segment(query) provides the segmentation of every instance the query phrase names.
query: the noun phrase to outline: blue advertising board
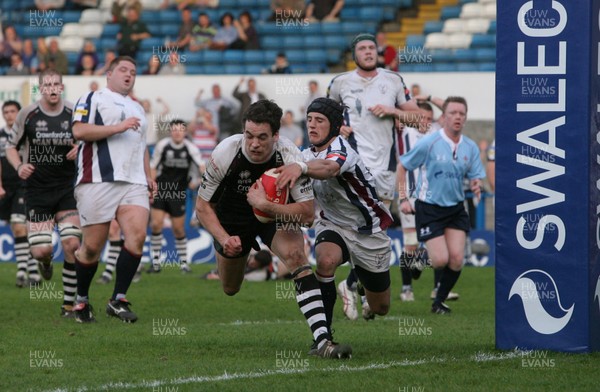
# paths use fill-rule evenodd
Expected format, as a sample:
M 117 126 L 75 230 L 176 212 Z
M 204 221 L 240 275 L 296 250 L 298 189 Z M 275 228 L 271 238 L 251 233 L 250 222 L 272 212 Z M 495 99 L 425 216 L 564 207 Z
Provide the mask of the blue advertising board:
M 215 253 L 212 236 L 202 228 L 188 228 L 187 233 L 188 243 L 187 248 L 188 258 L 193 264 L 210 263 L 215 263 Z M 467 265 L 482 267 L 494 265 L 494 254 L 493 250 L 494 236 L 493 232 L 482 230 L 473 230 L 470 235 L 473 251 L 466 261 Z M 14 242 L 9 227 L 0 225 L 0 262 L 15 261 Z M 164 237 L 161 255 L 163 263 L 177 263 L 177 255 L 174 236 L 170 227 L 163 230 Z M 397 264 L 403 247 L 402 232 L 398 229 L 389 229 L 388 233 L 392 240 L 392 248 L 394 255 L 392 259 L 392 265 Z M 63 255 L 56 231 L 53 236 L 54 251 L 53 260 L 63 260 Z M 149 257 L 150 232 L 148 232 L 144 249 L 144 255 Z M 314 230 L 310 229 L 307 233 L 312 244 L 314 244 Z M 311 260 L 314 265 L 314 253 Z M 106 259 L 103 253 L 102 261 Z M 310 251 L 314 252 L 314 246 Z
M 600 173 L 598 99 L 598 73 L 599 1 L 533 0 L 498 1 L 497 20 L 496 155 L 496 346 L 501 349 L 545 349 L 569 352 L 585 352 L 598 350 L 600 333 L 599 226 L 600 199 L 598 190 Z

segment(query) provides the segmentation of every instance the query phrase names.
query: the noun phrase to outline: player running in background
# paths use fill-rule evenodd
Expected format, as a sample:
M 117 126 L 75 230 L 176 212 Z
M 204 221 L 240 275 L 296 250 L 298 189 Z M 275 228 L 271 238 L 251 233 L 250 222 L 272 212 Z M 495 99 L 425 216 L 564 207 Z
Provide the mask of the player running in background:
M 33 286 L 37 285 L 41 279 L 38 272 L 37 261 L 30 256 L 30 248 L 27 236 L 27 213 L 26 209 L 24 181 L 20 179 L 16 171 L 7 160 L 5 151 L 10 135 L 11 130 L 21 106 L 18 102 L 10 100 L 4 102 L 2 106 L 2 113 L 6 126 L 0 129 L 0 168 L 2 172 L 0 178 L 0 220 L 9 221 L 14 240 L 15 257 L 17 263 L 16 286 L 22 288 L 28 285 Z
M 304 238 L 300 228 L 289 228 L 291 224 L 310 224 L 314 218 L 314 209 L 312 187 L 308 178 L 301 179 L 290 190 L 291 202 L 285 206 L 267 201 L 264 189 L 258 179 L 266 170 L 302 160 L 300 150 L 288 140 L 278 136 L 282 115 L 282 109 L 272 101 L 260 100 L 250 106 L 243 116 L 243 133 L 226 138 L 217 146 L 207 166 L 200 185 L 196 206 L 196 212 L 198 219 L 214 238 L 218 270 L 224 292 L 232 297 L 240 290 L 249 253 L 251 248 L 259 249 L 255 239 L 257 235 L 284 263 L 295 281 L 297 302 L 311 329 L 316 347 L 311 353 L 325 358 L 345 358 L 351 355 L 351 347 L 333 343 L 327 329 L 321 291 L 304 252 Z M 255 217 L 252 206 L 274 217 L 287 217 L 285 224 L 286 228 L 278 227 L 276 222 L 262 223 Z
M 38 265 L 42 277 L 47 280 L 51 279 L 53 271 L 53 254 L 52 235 L 56 223 L 59 232 L 64 255 L 62 277 L 64 294 L 61 315 L 65 317 L 72 317 L 74 296 L 77 284 L 74 262 L 74 252 L 80 246 L 81 231 L 73 191 L 73 185 L 76 172 L 75 160 L 77 153 L 77 146 L 74 141 L 70 120 L 72 115 L 72 104 L 62 99 L 61 95 L 64 89 L 61 74 L 51 68 L 39 73 L 39 84 L 42 97 L 39 101 L 22 109 L 16 118 L 6 151 L 8 161 L 15 169 L 21 179 L 25 180 L 25 197 L 28 214 L 28 237 L 32 256 L 39 261 Z M 17 148 L 21 148 L 24 152 L 22 160 Z
M 393 221 L 391 214 L 381 201 L 377 198 L 373 178 L 358 154 L 343 137 L 339 136 L 339 130 L 343 122 L 343 106 L 329 98 L 318 98 L 311 103 L 307 110 L 307 123 L 309 140 L 312 147 L 303 151 L 304 162 L 291 163 L 277 170 L 281 173 L 277 180 L 278 187 L 293 186 L 298 178 L 303 175 L 313 178 L 314 195 L 321 209 L 321 217 L 315 228 L 315 250 L 317 262 L 316 276 L 320 284 L 327 321 L 327 326 L 330 332 L 336 298 L 335 271 L 340 264 L 350 261 L 364 287 L 371 314 L 387 315 L 390 304 L 390 281 L 389 268 L 392 254 L 391 249 L 391 241 L 385 231 Z
M 462 134 L 467 115 L 467 103 L 463 97 L 448 97 L 444 103 L 441 121 L 443 128 L 425 137 L 406 154 L 400 157 L 399 170 L 399 184 L 400 210 L 406 214 L 415 213 L 417 236 L 419 241 L 425 242 L 433 268 L 443 269 L 437 294 L 431 309 L 433 313 L 444 314 L 451 310 L 444 302 L 460 275 L 463 265 L 466 236 L 470 229 L 469 217 L 464 207 L 464 194 L 462 182 L 465 175 L 469 178 L 472 191 L 477 199 L 480 195 L 481 178 L 486 177 L 480 158 L 479 147 L 470 139 Z M 417 182 L 415 209 L 409 202 L 409 191 L 406 181 L 406 171 L 421 168 Z
M 152 177 L 157 183 L 158 191 L 151 206 L 151 242 L 153 258 L 148 272 L 159 272 L 161 268 L 161 253 L 163 237 L 162 232 L 165 217 L 168 213 L 171 219 L 176 249 L 179 259 L 181 271 L 185 273 L 191 272 L 187 257 L 187 239 L 185 231 L 186 193 L 189 181 L 189 173 L 192 168 L 199 170 L 205 166 L 199 151 L 193 143 L 185 138 L 186 134 L 186 123 L 181 120 L 173 120 L 170 124 L 170 137 L 160 140 L 156 146 L 150 164 Z
M 126 294 L 140 263 L 149 215 L 149 199 L 156 190 L 156 184 L 151 178 L 146 139 L 147 124 L 143 107 L 129 96 L 134 86 L 137 72 L 135 60 L 126 56 L 120 56 L 113 60 L 107 73 L 107 87 L 97 91 L 87 93 L 80 98 L 76 105 L 73 117 L 73 130 L 75 137 L 83 142 L 78 155 L 78 171 L 75 193 L 82 223 L 83 239 L 81 248 L 76 253 L 76 262 L 78 281 L 77 291 L 76 318 L 78 322 L 94 322 L 95 318 L 88 296 L 90 286 L 97 268 L 101 252 L 106 243 L 111 221 L 116 218 L 124 237 L 124 244 L 117 260 L 115 285 L 113 293 L 106 307 L 106 313 L 125 322 L 136 322 L 137 316 L 130 308 L 131 304 L 126 298 Z
M 352 55 L 357 66 L 355 70 L 340 74 L 333 79 L 328 88 L 327 97 L 343 104 L 347 108 L 345 125 L 341 127 L 340 134 L 348 139 L 350 146 L 356 150 L 375 179 L 377 195 L 388 208 L 394 198 L 397 184 L 397 158 L 398 154 L 397 131 L 394 123 L 395 117 L 404 123 L 413 123 L 417 117 L 419 109 L 411 97 L 402 77 L 398 73 L 377 67 L 377 44 L 375 36 L 368 34 L 359 34 L 353 40 L 351 46 Z M 357 300 L 356 287 L 356 276 L 352 271 L 347 280 L 338 284 L 338 290 L 344 302 L 344 312 L 349 319 L 354 320 L 358 318 L 356 307 Z M 370 315 L 367 305 L 363 312 L 363 316 Z
M 415 264 L 420 262 L 417 250 L 419 245 L 416 232 L 414 214 L 406 214 L 400 211 L 401 224 L 403 235 L 404 248 L 400 258 L 400 267 L 403 285 L 400 296 L 402 301 L 414 301 L 414 295 L 412 287 L 412 279 L 418 279 L 421 270 L 417 268 Z M 433 108 L 427 103 L 418 102 L 418 106 L 422 110 L 416 127 L 404 126 L 402 130 L 402 138 L 400 155 L 408 153 L 420 140 L 431 132 L 431 124 L 433 120 Z M 413 207 L 416 199 L 416 180 L 419 175 L 419 169 L 406 172 L 407 197 Z

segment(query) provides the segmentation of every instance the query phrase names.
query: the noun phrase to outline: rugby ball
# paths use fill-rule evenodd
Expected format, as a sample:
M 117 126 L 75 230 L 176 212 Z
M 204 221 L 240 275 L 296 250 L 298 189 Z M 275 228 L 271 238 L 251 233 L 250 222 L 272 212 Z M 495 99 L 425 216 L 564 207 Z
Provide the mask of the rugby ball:
M 283 189 L 277 189 L 275 182 L 279 174 L 274 173 L 275 169 L 274 168 L 266 171 L 261 175 L 260 180 L 265 190 L 267 199 L 271 202 L 279 204 L 287 204 L 289 196 L 289 188 L 287 187 Z M 253 208 L 254 216 L 262 223 L 269 223 L 275 220 L 273 217 L 262 211 L 255 208 Z

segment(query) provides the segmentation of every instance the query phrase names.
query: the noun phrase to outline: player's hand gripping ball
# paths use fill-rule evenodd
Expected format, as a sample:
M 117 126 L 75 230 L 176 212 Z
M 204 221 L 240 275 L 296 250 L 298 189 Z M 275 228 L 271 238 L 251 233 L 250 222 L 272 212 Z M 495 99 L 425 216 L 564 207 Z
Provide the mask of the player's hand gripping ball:
M 261 175 L 260 180 L 265 190 L 267 199 L 268 201 L 279 204 L 287 204 L 289 196 L 289 188 L 277 189 L 275 183 L 279 174 L 274 173 L 275 169 L 270 169 Z M 264 212 L 253 207 L 254 216 L 262 223 L 267 223 L 272 222 L 276 219 Z

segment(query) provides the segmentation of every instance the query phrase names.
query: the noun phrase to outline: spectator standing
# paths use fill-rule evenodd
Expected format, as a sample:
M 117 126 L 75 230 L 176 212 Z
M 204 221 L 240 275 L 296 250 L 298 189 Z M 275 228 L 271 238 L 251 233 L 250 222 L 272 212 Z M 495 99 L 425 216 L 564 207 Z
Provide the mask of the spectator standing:
M 134 59 L 140 46 L 141 40 L 151 37 L 149 30 L 144 22 L 139 20 L 139 12 L 136 8 L 132 7 L 127 9 L 127 17 L 125 21 L 121 23 L 121 29 L 117 36 L 117 51 L 120 56 L 130 56 Z
M 182 50 L 186 49 L 189 45 L 191 41 L 194 24 L 192 17 L 191 10 L 188 8 L 184 8 L 181 12 L 181 24 L 176 41 L 168 43 L 166 47 L 176 47 Z
M 247 92 L 240 92 L 239 90 L 246 78 L 242 77 L 233 92 L 233 96 L 241 103 L 240 114 L 244 113 L 251 104 L 256 102 L 260 100 L 267 99 L 265 95 L 257 91 L 256 84 L 256 80 L 252 78 L 249 78 L 247 84 Z M 241 117 L 238 122 L 238 126 L 240 125 Z
M 219 138 L 222 139 L 238 131 L 239 130 L 235 129 L 238 125 L 236 121 L 236 117 L 238 113 L 238 105 L 232 100 L 222 96 L 219 83 L 212 86 L 212 97 L 202 100 L 201 99 L 204 90 L 202 89 L 198 92 L 195 103 L 200 108 L 210 111 L 212 115 L 213 124 L 217 127 Z
M 287 110 L 284 115 L 281 121 L 281 126 L 279 132 L 280 136 L 285 137 L 294 143 L 296 146 L 301 147 L 303 144 L 303 135 L 302 128 L 294 122 L 293 112 L 291 110 Z

